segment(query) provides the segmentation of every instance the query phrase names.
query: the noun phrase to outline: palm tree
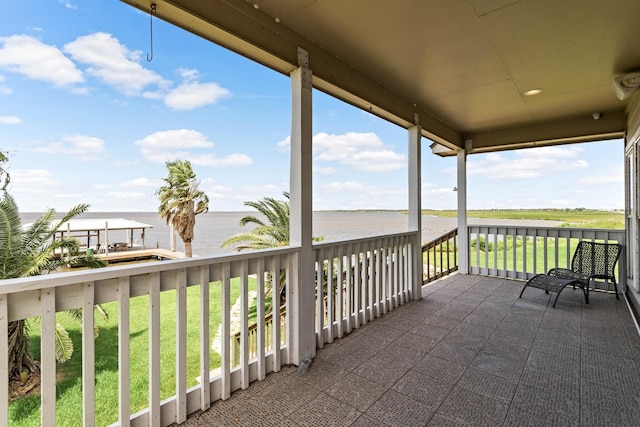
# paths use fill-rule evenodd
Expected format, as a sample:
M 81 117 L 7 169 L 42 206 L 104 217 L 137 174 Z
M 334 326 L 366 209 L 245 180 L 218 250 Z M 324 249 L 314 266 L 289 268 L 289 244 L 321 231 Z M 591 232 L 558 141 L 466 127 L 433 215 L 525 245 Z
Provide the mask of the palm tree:
M 228 238 L 222 244 L 222 248 L 238 243 L 232 250 L 236 252 L 247 249 L 259 250 L 290 245 L 290 204 L 289 200 L 290 196 L 288 192 L 282 192 L 287 200 L 278 200 L 269 196 L 257 201 L 246 201 L 244 205 L 256 209 L 262 216 L 256 216 L 251 214 L 243 216 L 240 221 L 240 225 L 255 224 L 255 228 L 251 231 L 237 234 Z M 284 270 L 280 270 L 280 275 L 279 293 L 282 304 L 285 298 L 285 283 Z M 323 237 L 314 237 L 313 241 L 321 241 Z
M 185 245 L 185 257 L 192 257 L 192 241 L 194 237 L 195 216 L 208 210 L 209 199 L 206 194 L 198 189 L 199 183 L 189 161 L 185 160 L 166 161 L 168 176 L 162 179 L 167 183 L 156 191 L 156 195 L 159 199 L 160 203 L 158 210 L 161 217 L 178 232 Z
M 288 245 L 290 240 L 289 228 L 290 220 L 290 213 L 289 192 L 282 192 L 287 200 L 278 200 L 270 197 L 266 197 L 261 200 L 255 201 L 246 201 L 244 205 L 256 209 L 264 218 L 253 215 L 246 215 L 240 219 L 240 225 L 255 224 L 256 226 L 252 231 L 248 232 L 240 233 L 230 237 L 222 243 L 222 247 L 226 247 L 236 243 L 245 242 L 234 247 L 232 251 L 237 252 L 246 249 L 265 249 Z
M 81 265 L 93 267 L 105 266 L 101 260 L 91 255 L 79 254 L 77 239 L 70 237 L 54 238 L 61 224 L 86 211 L 90 205 L 80 204 L 73 208 L 57 222 L 55 210 L 49 209 L 37 220 L 27 228 L 23 228 L 18 208 L 13 198 L 5 190 L 0 203 L 0 280 L 45 274 L 54 270 L 63 265 Z M 37 366 L 29 352 L 28 343 L 28 326 L 25 319 L 9 323 L 9 378 L 17 378 L 37 371 Z M 56 324 L 56 358 L 61 362 L 68 360 L 73 350 L 73 345 L 66 331 L 62 326 Z

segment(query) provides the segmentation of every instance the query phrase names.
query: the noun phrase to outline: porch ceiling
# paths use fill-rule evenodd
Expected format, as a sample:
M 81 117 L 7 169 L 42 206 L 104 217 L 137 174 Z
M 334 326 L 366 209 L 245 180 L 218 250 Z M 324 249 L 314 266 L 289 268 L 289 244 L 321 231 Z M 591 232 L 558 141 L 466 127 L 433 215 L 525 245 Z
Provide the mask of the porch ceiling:
M 286 74 L 298 67 L 298 45 L 309 53 L 309 66 L 313 71 L 315 87 L 405 127 L 413 125 L 416 112 L 425 136 L 450 148 L 463 147 L 465 139 L 472 139 L 472 153 L 526 146 L 588 141 L 620 137 L 624 135 L 626 102 L 615 98 L 612 81 L 618 75 L 640 69 L 640 2 L 636 0 L 617 0 L 613 2 L 598 0 L 464 0 L 349 0 L 122 0 L 147 12 L 152 1 L 157 4 L 157 16 Z M 540 95 L 526 97 L 522 93 L 535 87 L 544 90 Z M 595 112 L 602 114 L 598 121 L 591 118 Z

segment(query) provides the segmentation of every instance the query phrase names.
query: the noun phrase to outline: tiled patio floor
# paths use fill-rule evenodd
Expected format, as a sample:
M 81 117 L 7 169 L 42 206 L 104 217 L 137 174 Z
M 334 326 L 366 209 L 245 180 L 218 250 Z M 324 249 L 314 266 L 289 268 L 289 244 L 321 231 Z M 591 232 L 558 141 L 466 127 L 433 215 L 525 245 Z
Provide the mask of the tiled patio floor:
M 288 367 L 260 382 L 254 382 L 247 390 L 234 393 L 230 399 L 214 403 L 209 411 L 191 416 L 185 426 L 288 426 L 633 426 L 640 426 L 640 340 L 624 299 L 616 300 L 614 295 L 591 292 L 589 305 L 584 304 L 580 290 L 565 289 L 553 309 L 544 291 L 530 288 L 518 299 L 523 282 L 468 275 L 455 275 L 423 288 L 424 300 L 409 303 L 321 349 L 306 374 L 299 374 L 296 368 Z

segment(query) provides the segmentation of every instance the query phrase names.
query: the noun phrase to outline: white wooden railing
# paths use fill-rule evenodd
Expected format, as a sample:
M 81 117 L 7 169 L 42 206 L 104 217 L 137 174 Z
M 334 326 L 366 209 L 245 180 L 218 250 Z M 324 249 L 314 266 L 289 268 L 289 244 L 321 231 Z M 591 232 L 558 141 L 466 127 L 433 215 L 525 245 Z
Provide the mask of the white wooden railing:
M 273 328 L 271 347 L 281 350 L 264 354 L 264 322 L 258 322 L 257 337 L 259 343 L 256 357 L 250 362 L 248 347 L 248 284 L 250 276 L 255 277 L 257 290 L 257 319 L 264 319 L 265 271 L 276 277 L 282 269 L 288 273 L 297 261 L 298 248 L 285 248 L 228 256 L 207 257 L 142 264 L 3 281 L 0 285 L 0 342 L 7 343 L 7 322 L 36 317 L 41 317 L 41 426 L 56 426 L 56 366 L 54 337 L 57 312 L 83 307 L 82 338 L 82 368 L 83 420 L 72 421 L 88 426 L 95 425 L 95 394 L 96 360 L 102 356 L 95 353 L 93 305 L 116 301 L 118 305 L 118 341 L 119 399 L 108 404 L 118 405 L 118 424 L 124 426 L 168 425 L 185 421 L 188 414 L 209 408 L 212 401 L 228 398 L 233 390 L 248 387 L 250 381 L 264 378 L 267 372 L 277 371 L 288 362 L 287 347 L 281 343 L 288 329 Z M 148 407 L 131 416 L 130 387 L 132 375 L 142 374 L 130 372 L 130 300 L 139 296 L 148 296 L 149 342 L 148 349 Z M 160 385 L 163 380 L 160 373 L 160 294 L 175 291 L 176 359 L 175 385 L 176 395 L 161 401 Z M 200 385 L 187 389 L 187 314 L 186 305 L 187 287 L 199 286 L 200 302 Z M 221 283 L 222 362 L 219 370 L 211 373 L 210 358 L 210 322 L 209 289 L 212 282 Z M 230 283 L 233 278 L 239 279 L 241 286 L 241 353 L 239 367 L 232 368 L 230 353 Z M 0 425 L 8 425 L 7 344 L 0 346 Z M 274 312 L 279 313 L 279 299 L 273 298 Z M 296 278 L 288 277 L 289 283 Z
M 268 372 L 277 371 L 290 361 L 287 339 L 291 327 L 288 312 L 280 327 L 272 327 L 270 334 L 265 331 L 265 293 L 268 277 L 277 278 L 285 271 L 288 291 L 297 287 L 295 275 L 289 273 L 297 268 L 299 248 L 289 248 L 116 267 L 1 281 L 0 287 L 0 342 L 7 342 L 7 324 L 12 321 L 40 317 L 41 355 L 41 426 L 56 426 L 56 367 L 54 338 L 57 312 L 83 307 L 82 336 L 82 387 L 82 420 L 72 421 L 89 426 L 96 424 L 96 362 L 105 355 L 96 354 L 94 330 L 94 304 L 117 303 L 118 399 L 107 404 L 118 407 L 117 426 L 165 426 L 185 421 L 189 414 L 209 408 L 212 402 L 229 397 L 232 391 L 248 387 L 251 381 L 264 378 Z M 316 316 L 315 333 L 319 348 L 412 299 L 413 240 L 416 233 L 400 233 L 384 236 L 315 244 L 316 292 Z M 163 327 L 160 314 L 161 295 L 166 292 L 175 293 L 175 306 L 162 308 L 175 314 L 175 327 L 175 395 L 161 401 L 161 385 L 168 380 L 161 375 L 160 332 Z M 130 350 L 132 299 L 142 296 L 148 299 L 148 373 L 131 372 Z M 199 293 L 199 385 L 187 387 L 195 381 L 187 376 L 187 292 Z M 216 331 L 210 331 L 210 286 L 220 289 L 221 327 L 220 351 L 221 366 L 210 366 L 211 337 Z M 237 340 L 231 325 L 231 302 L 230 293 L 232 280 L 240 283 L 240 340 L 239 363 L 231 358 L 231 344 Z M 7 346 L 0 346 L 0 425 L 8 424 Z M 130 394 L 133 375 L 148 375 L 148 408 L 133 407 Z M 255 282 L 257 291 L 256 316 L 259 320 L 255 331 L 249 331 L 249 284 Z M 280 298 L 272 298 L 273 313 L 280 313 Z
M 314 245 L 316 272 L 316 295 L 322 295 L 322 298 L 316 298 L 316 332 L 317 346 L 321 348 L 335 339 L 403 304 L 412 298 L 412 253 L 414 249 L 411 243 L 414 233 L 403 233 L 379 237 L 352 240 L 333 243 L 329 242 Z
M 589 229 L 534 227 L 517 227 L 497 225 L 470 225 L 468 228 L 470 248 L 469 253 L 469 273 L 475 274 L 526 280 L 539 273 L 543 273 L 554 267 L 565 268 L 569 266 L 577 243 L 582 240 L 618 243 L 625 245 L 625 230 L 613 229 Z M 623 252 L 618 259 L 617 272 L 618 290 L 622 292 L 626 291 L 626 258 Z M 596 289 L 600 287 L 604 290 L 610 290 L 608 282 L 604 284 L 598 283 Z

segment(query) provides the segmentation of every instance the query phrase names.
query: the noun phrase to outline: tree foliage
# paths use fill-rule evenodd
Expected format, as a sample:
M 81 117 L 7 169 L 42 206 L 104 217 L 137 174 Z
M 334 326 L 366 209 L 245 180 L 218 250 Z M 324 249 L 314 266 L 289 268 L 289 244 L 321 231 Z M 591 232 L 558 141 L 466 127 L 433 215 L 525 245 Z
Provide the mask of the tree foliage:
M 79 253 L 77 240 L 69 236 L 55 237 L 62 224 L 88 210 L 88 205 L 80 204 L 74 207 L 59 220 L 56 220 L 57 215 L 54 209 L 50 209 L 28 227 L 24 227 L 15 201 L 5 190 L 0 201 L 0 279 L 7 279 L 34 276 L 49 273 L 62 266 L 82 266 L 97 267 L 105 265 L 103 261 L 93 256 Z M 28 349 L 28 324 L 23 320 L 11 322 L 9 326 L 9 357 L 10 377 L 19 377 L 22 372 L 34 372 L 38 369 Z M 59 362 L 67 361 L 73 352 L 73 345 L 65 329 L 56 324 L 56 355 Z
M 241 218 L 240 225 L 245 226 L 249 224 L 256 225 L 251 231 L 237 234 L 228 238 L 222 243 L 222 247 L 234 246 L 233 251 L 266 249 L 290 245 L 290 205 L 288 192 L 282 192 L 286 200 L 280 200 L 269 197 L 256 201 L 247 201 L 243 205 L 256 209 L 260 215 L 249 214 Z M 279 277 L 279 291 L 281 302 L 285 301 L 285 271 L 281 270 Z M 313 241 L 321 241 L 323 237 L 314 237 Z
M 195 216 L 208 211 L 209 198 L 203 191 L 199 190 L 200 181 L 196 177 L 190 162 L 186 160 L 166 161 L 168 176 L 162 180 L 166 183 L 155 192 L 160 202 L 158 210 L 161 218 L 165 219 L 167 224 L 174 228 L 185 244 L 185 257 L 192 257 L 192 242 L 194 238 Z
M 38 219 L 28 227 L 23 226 L 19 210 L 13 198 L 8 194 L 7 189 L 10 182 L 10 177 L 4 166 L 8 159 L 5 153 L 0 150 L 0 280 L 33 276 L 48 273 L 63 265 L 74 266 L 100 267 L 106 265 L 103 261 L 93 256 L 79 253 L 77 240 L 69 236 L 58 238 L 54 238 L 62 223 L 86 211 L 90 205 L 79 204 L 58 220 L 55 210 L 49 209 Z M 29 328 L 25 320 L 9 322 L 8 330 L 9 378 L 20 378 L 22 374 L 37 371 L 37 366 L 30 353 L 28 344 Z M 73 344 L 66 330 L 61 325 L 56 325 L 56 357 L 59 362 L 67 361 L 73 352 Z M 75 314 L 82 313 L 79 308 Z
M 240 233 L 230 237 L 222 243 L 222 248 L 239 243 L 232 249 L 236 252 L 247 249 L 265 249 L 288 245 L 290 240 L 290 212 L 289 193 L 284 192 L 285 200 L 279 200 L 270 197 L 266 197 L 261 200 L 255 201 L 247 201 L 243 205 L 253 208 L 259 212 L 261 216 L 251 214 L 243 216 L 240 221 L 241 227 L 250 224 L 256 225 L 251 232 Z

